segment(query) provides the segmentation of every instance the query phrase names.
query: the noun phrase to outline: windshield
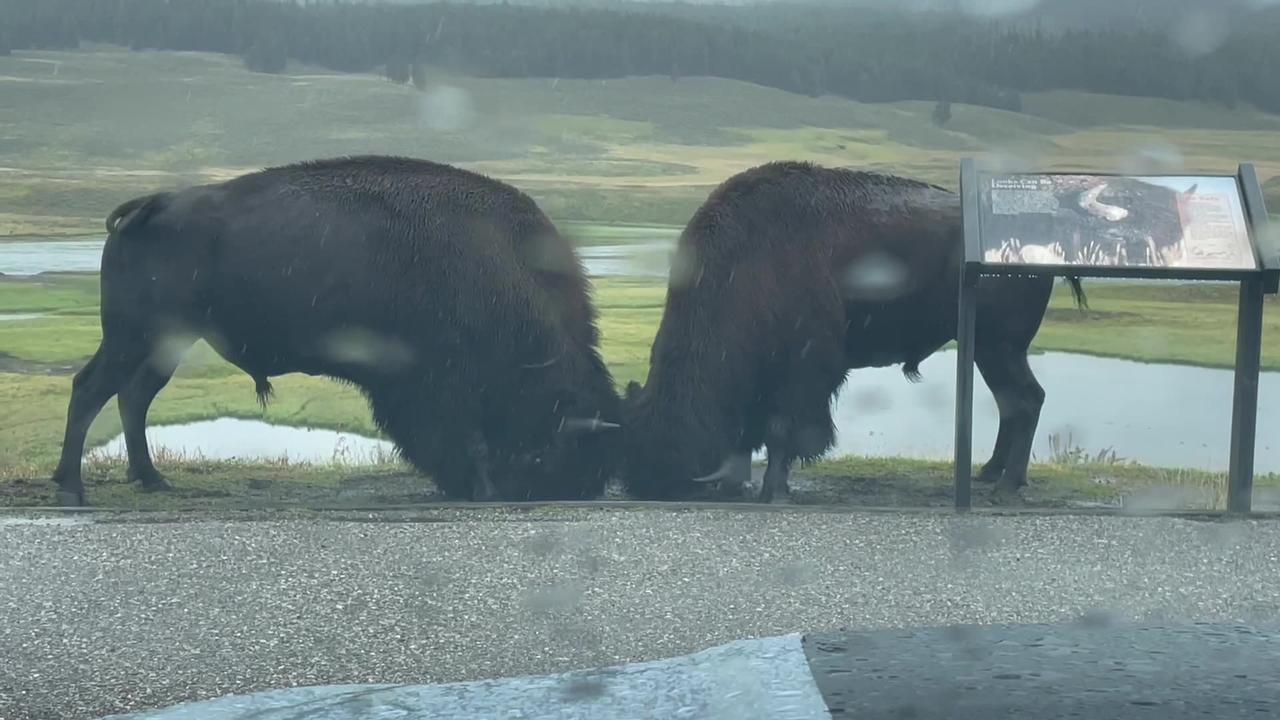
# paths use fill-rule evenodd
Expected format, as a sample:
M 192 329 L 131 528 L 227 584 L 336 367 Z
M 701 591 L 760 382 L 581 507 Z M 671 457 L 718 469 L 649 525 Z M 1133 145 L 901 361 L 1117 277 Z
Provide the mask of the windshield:
M 569 718 L 1070 717 L 1229 716 L 1280 709 L 1272 634 L 1280 609 L 1280 348 L 1280 226 L 1267 215 L 1280 207 L 1280 4 L 1272 0 L 796 0 L 649 2 L 637 0 L 4 0 L 0 5 L 0 548 L 0 718 L 509 717 Z

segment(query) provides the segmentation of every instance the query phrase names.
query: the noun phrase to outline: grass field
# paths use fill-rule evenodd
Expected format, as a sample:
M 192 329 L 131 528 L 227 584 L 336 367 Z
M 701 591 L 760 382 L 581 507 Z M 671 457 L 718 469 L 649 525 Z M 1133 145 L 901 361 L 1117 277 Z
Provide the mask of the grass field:
M 1070 93 L 1026 95 L 1023 114 L 959 104 L 944 129 L 933 125 L 931 103 L 862 104 L 832 97 L 808 98 L 745 83 L 709 78 L 635 78 L 620 80 L 496 80 L 438 76 L 425 92 L 366 75 L 344 75 L 296 66 L 280 77 L 246 72 L 236 58 L 204 53 L 134 52 L 108 47 L 76 52 L 18 52 L 0 63 L 0 236 L 98 233 L 104 216 L 117 202 L 153 189 L 228 177 L 261 166 L 324 156 L 372 152 L 407 154 L 455 163 L 509 180 L 530 192 L 556 220 L 683 224 L 711 187 L 738 171 L 768 160 L 791 158 L 893 171 L 954 187 L 959 158 L 967 154 L 1058 168 L 1231 172 L 1243 159 L 1256 163 L 1263 180 L 1280 175 L 1280 118 L 1243 109 L 1231 110 L 1200 104 Z
M 1256 163 L 1275 211 L 1280 205 L 1280 118 L 1243 109 L 1064 92 L 1025 96 L 1023 114 L 959 105 L 944 129 L 932 124 L 932 103 L 859 104 L 831 97 L 806 98 L 743 83 L 703 78 L 637 78 L 607 81 L 491 80 L 438 76 L 425 93 L 376 78 L 293 67 L 281 77 L 247 73 L 235 58 L 199 53 L 129 52 L 111 47 L 75 52 L 21 52 L 0 61 L 0 237 L 100 235 L 102 219 L 116 203 L 150 190 L 225 178 L 261 166 L 317 157 L 371 152 L 406 154 L 454 163 L 506 179 L 528 190 L 579 245 L 618 244 L 653 235 L 653 223 L 672 235 L 717 182 L 754 164 L 787 158 L 892 171 L 954 187 L 959 157 L 974 155 L 1041 167 L 1174 172 L 1232 172 L 1240 160 Z M 38 316 L 0 322 L 0 390 L 7 412 L 0 416 L 0 505 L 48 501 L 46 477 L 56 459 L 71 381 L 67 375 L 93 351 L 99 335 L 95 276 L 48 276 L 0 279 L 0 312 Z M 1234 361 L 1235 291 L 1217 285 L 1095 284 L 1088 286 L 1093 311 L 1080 315 L 1060 287 L 1035 347 L 1143 360 L 1227 367 Z M 152 425 L 226 416 L 372 433 L 367 410 L 357 392 L 324 380 L 290 376 L 277 380 L 278 398 L 264 413 L 255 402 L 250 381 L 199 345 L 150 412 Z M 258 500 L 301 498 L 356 477 L 391 478 L 404 474 L 395 464 L 348 471 L 283 464 L 232 464 L 173 458 L 167 469 L 186 490 L 182 503 L 219 503 L 259 484 Z M 643 378 L 663 298 L 663 285 L 645 278 L 596 281 L 605 354 L 619 382 Z M 1060 458 L 1034 473 L 1050 483 L 1047 498 L 1092 497 L 1117 491 L 1093 481 L 1102 474 L 1127 487 L 1171 482 L 1218 488 L 1220 476 Z M 907 501 L 945 501 L 947 467 L 931 462 L 845 459 L 822 464 L 811 472 L 895 483 Z M 142 496 L 121 482 L 123 469 L 107 462 L 92 493 L 102 502 L 151 505 L 173 502 L 173 496 Z M 1264 367 L 1280 371 L 1280 317 L 1271 298 L 1266 316 Z M 120 430 L 112 404 L 94 426 L 89 443 L 102 442 Z
M 95 349 L 99 338 L 96 276 L 68 274 L 0 280 L 0 312 L 38 315 L 24 320 L 0 322 L 0 395 L 8 399 L 11 410 L 0 417 L 4 451 L 0 456 L 0 482 L 10 481 L 8 502 L 33 502 L 47 497 L 49 487 L 41 481 L 56 462 L 70 389 L 69 371 L 80 366 Z M 1094 285 L 1089 287 L 1093 310 L 1082 314 L 1073 307 L 1066 287 L 1059 287 L 1035 347 L 1039 350 L 1084 351 L 1150 361 L 1229 366 L 1233 360 L 1235 298 L 1230 288 L 1207 285 Z M 261 419 L 274 424 L 301 425 L 376 435 L 363 399 L 354 389 L 326 380 L 297 375 L 276 379 L 277 396 L 264 412 L 257 404 L 250 380 L 201 343 L 193 348 L 171 384 L 159 395 L 150 413 L 151 424 L 173 424 L 217 417 Z M 600 311 L 604 354 L 619 384 L 646 376 L 649 349 L 661 312 L 665 287 L 657 280 L 608 278 L 596 280 L 596 301 Z M 329 490 L 346 475 L 332 468 L 301 469 L 288 463 L 220 464 L 172 457 L 176 480 L 187 484 L 183 501 L 220 502 L 219 498 L 242 497 L 231 490 L 255 478 L 273 489 L 262 498 L 277 501 Z M 1221 479 L 1214 474 L 1092 463 L 1085 458 L 1036 468 L 1037 477 L 1057 482 L 1046 491 L 1052 496 L 1089 497 L 1117 490 L 1086 482 L 1100 473 L 1137 485 L 1176 480 L 1211 487 Z M 880 469 L 909 484 L 893 486 L 891 497 L 926 497 L 945 500 L 946 474 L 939 463 L 903 460 L 842 460 L 820 465 L 814 472 L 869 478 Z M 1264 362 L 1267 369 L 1280 370 L 1280 316 L 1273 310 L 1266 315 Z M 90 434 L 90 447 L 104 442 L 121 431 L 113 402 L 101 413 Z M 133 497 L 118 463 L 107 463 L 103 481 L 120 497 Z M 404 474 L 395 465 L 356 470 L 359 477 Z M 138 495 L 137 502 L 162 505 L 173 500 Z

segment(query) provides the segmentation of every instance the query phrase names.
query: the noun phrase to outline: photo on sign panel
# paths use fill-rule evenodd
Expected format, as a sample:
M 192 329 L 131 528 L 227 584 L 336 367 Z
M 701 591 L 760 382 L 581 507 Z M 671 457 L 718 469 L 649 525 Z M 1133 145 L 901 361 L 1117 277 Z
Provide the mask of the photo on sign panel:
M 1072 174 L 985 174 L 981 176 L 981 231 L 983 258 L 988 263 L 1013 264 L 1253 270 L 1257 267 L 1236 179 L 1219 176 L 1103 176 Z

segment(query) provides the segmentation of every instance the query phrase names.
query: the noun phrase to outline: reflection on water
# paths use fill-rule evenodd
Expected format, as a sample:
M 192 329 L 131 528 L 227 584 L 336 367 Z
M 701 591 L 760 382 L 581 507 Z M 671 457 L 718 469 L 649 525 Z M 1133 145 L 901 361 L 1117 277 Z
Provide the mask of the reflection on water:
M 1149 465 L 1225 471 L 1228 465 L 1233 372 L 1226 370 L 1162 364 L 1150 364 L 1065 353 L 1049 353 L 1031 357 L 1030 364 L 1047 394 L 1033 448 L 1037 460 L 1049 459 L 1049 435 L 1071 436 L 1074 443 L 1092 454 L 1111 448 L 1121 457 Z M 852 370 L 834 409 L 838 437 L 835 455 L 901 456 L 941 459 L 951 459 L 954 432 L 955 352 L 938 352 L 922 364 L 923 382 L 909 384 L 897 368 Z M 1263 373 L 1259 387 L 1256 469 L 1259 473 L 1280 472 L 1280 373 Z M 985 463 L 993 446 L 999 413 L 980 376 L 974 378 L 974 460 Z
M 325 464 L 364 464 L 391 457 L 393 450 L 390 442 L 354 434 L 327 430 L 273 425 L 261 421 L 230 418 L 175 425 L 150 426 L 147 430 L 148 443 L 153 453 L 164 451 L 183 457 L 217 460 L 238 460 L 287 459 L 291 462 Z M 124 435 L 119 435 L 95 450 L 94 456 L 125 457 Z

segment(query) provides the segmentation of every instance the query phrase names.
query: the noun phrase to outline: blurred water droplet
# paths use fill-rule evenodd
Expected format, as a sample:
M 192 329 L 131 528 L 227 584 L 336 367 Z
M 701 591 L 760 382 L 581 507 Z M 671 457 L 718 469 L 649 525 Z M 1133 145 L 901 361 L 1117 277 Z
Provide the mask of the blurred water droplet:
M 961 0 L 958 4 L 962 11 L 970 14 L 988 17 L 1002 17 L 1024 13 L 1034 9 L 1039 5 L 1040 0 Z
M 449 85 L 437 85 L 427 89 L 420 101 L 420 118 L 423 125 L 430 130 L 449 132 L 465 129 L 472 122 L 473 116 L 471 96 L 465 89 Z
M 688 246 L 680 246 L 672 253 L 671 258 L 669 276 L 669 285 L 674 288 L 687 286 L 693 282 L 695 274 L 698 270 L 698 264 L 695 250 Z
M 928 410 L 932 412 L 940 412 L 952 410 L 954 399 L 945 392 L 940 384 L 928 384 L 922 389 L 921 396 L 922 405 Z
M 577 607 L 582 600 L 583 588 L 575 583 L 568 583 L 557 585 L 537 588 L 528 592 L 525 597 L 525 606 L 533 612 L 542 613 L 571 610 Z
M 1220 47 L 1230 32 L 1229 21 L 1223 12 L 1211 9 L 1197 8 L 1182 15 L 1172 29 L 1171 38 L 1175 45 L 1189 56 L 1196 57 L 1210 53 Z
M 984 168 L 989 168 L 992 173 L 1008 173 L 1031 172 L 1044 165 L 1043 160 L 1040 153 L 1034 152 L 1027 148 L 997 147 L 985 154 L 983 158 Z
M 898 297 L 906 293 L 908 273 L 905 263 L 889 254 L 881 252 L 871 252 L 853 261 L 845 270 L 841 279 L 843 292 L 847 298 L 855 300 L 868 300 L 883 301 Z
M 570 702 L 576 702 L 595 699 L 602 697 L 607 693 L 607 686 L 604 678 L 599 676 L 577 676 L 570 679 L 566 685 L 563 694 L 564 698 Z
M 542 558 L 546 558 L 559 553 L 563 545 L 563 539 L 559 534 L 551 532 L 545 532 L 537 535 L 521 546 L 530 554 Z
M 1258 235 L 1260 249 L 1264 252 L 1269 252 L 1272 258 L 1280 258 L 1280 222 L 1272 221 L 1266 225 Z M 1280 213 L 1280 208 L 1267 208 L 1271 214 Z
M 1130 175 L 1146 175 L 1178 172 L 1185 168 L 1185 157 L 1177 145 L 1162 139 L 1153 138 L 1134 148 L 1120 158 L 1115 169 L 1118 173 Z
M 1109 628 L 1121 623 L 1123 619 L 1120 614 L 1110 610 L 1096 608 L 1088 610 L 1074 621 L 1077 626 L 1090 629 L 1104 629 Z
M 335 361 L 391 370 L 401 368 L 413 361 L 413 354 L 408 345 L 399 339 L 364 328 L 353 327 L 336 330 L 326 336 L 321 342 L 321 350 L 326 356 Z
M 1223 549 L 1237 549 L 1247 544 L 1248 538 L 1246 524 L 1239 522 L 1226 522 L 1209 526 L 1209 530 L 1211 542 Z
M 1000 544 L 1005 539 L 1005 533 L 994 526 L 986 520 L 966 520 L 957 521 L 951 525 L 950 537 L 952 549 L 969 550 L 987 548 Z
M 805 562 L 783 563 L 778 569 L 778 579 L 781 584 L 788 587 L 798 587 L 812 582 L 818 575 L 817 569 L 813 564 Z
M 960 644 L 969 644 L 974 640 L 975 635 L 972 629 L 968 627 L 959 625 L 952 625 L 944 628 L 943 633 L 945 638 L 950 641 Z
M 891 395 L 883 389 L 878 387 L 869 387 L 856 389 L 851 398 L 855 407 L 859 413 L 868 415 L 878 413 L 890 409 L 892 405 Z
M 156 345 L 149 359 L 153 367 L 159 372 L 167 374 L 173 371 L 183 360 L 188 353 L 196 337 L 186 334 L 165 335 Z
M 572 274 L 576 272 L 579 264 L 571 246 L 565 242 L 561 237 L 553 233 L 546 233 L 537 236 L 529 241 L 522 251 L 531 266 L 545 271 L 563 274 Z

